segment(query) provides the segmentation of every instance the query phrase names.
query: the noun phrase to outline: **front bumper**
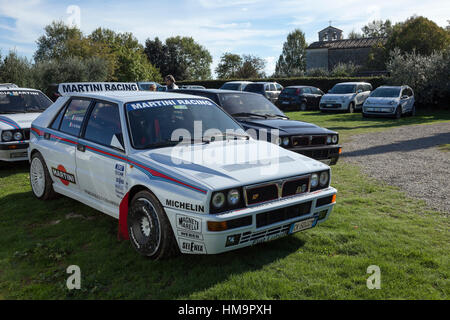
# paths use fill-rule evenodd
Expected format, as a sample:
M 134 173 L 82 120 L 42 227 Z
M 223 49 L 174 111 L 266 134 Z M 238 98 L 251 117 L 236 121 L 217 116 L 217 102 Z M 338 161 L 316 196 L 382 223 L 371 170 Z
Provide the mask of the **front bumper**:
M 364 114 L 369 116 L 386 117 L 390 117 L 394 116 L 396 111 L 396 107 L 394 106 L 364 106 L 363 108 L 363 112 Z
M 320 110 L 327 111 L 327 110 L 332 111 L 344 111 L 348 109 L 349 101 L 346 102 L 321 102 L 319 105 Z
M 28 156 L 27 151 L 29 145 L 29 141 L 23 141 L 19 142 L 15 141 L 17 142 L 1 142 L 0 145 L 0 161 L 14 162 L 15 161 L 24 161 L 28 160 Z
M 295 196 L 219 215 L 190 213 L 170 208 L 164 208 L 170 221 L 181 252 L 191 254 L 217 254 L 249 246 L 283 237 L 288 235 L 294 223 L 301 221 L 312 219 L 313 221 L 311 228 L 327 220 L 333 208 L 335 203 L 326 203 L 337 191 L 333 187 L 306 194 Z M 221 222 L 232 220 L 248 220 L 248 224 L 223 231 L 209 231 L 207 221 Z M 281 219 L 280 212 L 285 209 L 306 206 L 310 209 L 304 213 L 292 218 Z M 187 224 L 191 226 L 196 225 L 195 230 L 180 227 L 179 221 L 185 220 L 190 218 L 198 223 Z
M 288 150 L 301 154 L 314 159 L 322 162 L 328 165 L 332 165 L 336 164 L 339 158 L 341 147 L 340 145 L 326 145 L 328 146 L 308 147 L 304 147 L 288 148 Z

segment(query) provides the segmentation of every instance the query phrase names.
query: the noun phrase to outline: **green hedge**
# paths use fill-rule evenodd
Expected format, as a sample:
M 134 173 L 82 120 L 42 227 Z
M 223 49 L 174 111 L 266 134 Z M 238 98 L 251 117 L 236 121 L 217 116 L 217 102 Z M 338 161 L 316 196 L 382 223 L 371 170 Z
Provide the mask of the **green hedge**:
M 279 82 L 284 87 L 296 85 L 305 85 L 317 87 L 326 92 L 332 88 L 337 83 L 343 82 L 358 81 L 368 82 L 372 84 L 373 88 L 386 84 L 387 77 L 345 77 L 341 78 L 333 77 L 300 77 L 296 78 L 278 78 L 256 79 L 238 79 L 216 80 L 207 80 L 185 81 L 180 81 L 176 83 L 179 85 L 201 85 L 207 88 L 220 88 L 225 82 L 232 81 L 251 81 L 255 82 L 260 81 Z

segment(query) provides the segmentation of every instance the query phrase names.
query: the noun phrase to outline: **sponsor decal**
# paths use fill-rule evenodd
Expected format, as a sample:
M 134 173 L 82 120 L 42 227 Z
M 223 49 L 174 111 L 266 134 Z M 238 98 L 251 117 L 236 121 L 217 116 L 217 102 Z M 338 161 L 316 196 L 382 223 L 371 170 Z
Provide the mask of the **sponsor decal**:
M 0 95 L 18 96 L 21 95 L 39 95 L 39 93 L 35 91 L 21 91 L 13 90 L 10 90 L 6 91 L 0 91 Z
M 200 253 L 204 254 L 206 253 L 206 249 L 205 248 L 204 243 L 193 241 L 185 239 L 180 239 L 180 243 L 181 251 L 185 252 L 194 253 Z
M 65 95 L 73 93 L 86 93 L 99 92 L 122 91 L 139 91 L 138 87 L 136 83 L 64 83 L 60 84 L 58 90 L 61 95 Z
M 288 235 L 288 231 L 268 236 L 255 240 L 252 243 L 252 245 L 260 244 L 261 243 L 271 241 Z
M 119 204 L 108 199 L 107 198 L 92 192 L 88 190 L 84 189 L 83 191 L 87 194 L 99 200 L 110 204 L 114 206 L 119 206 Z
M 118 198 L 122 199 L 125 193 L 127 183 L 126 182 L 124 178 L 125 176 L 125 165 L 121 163 L 116 163 L 114 168 L 115 176 L 115 193 Z
M 185 210 L 196 212 L 205 212 L 205 209 L 203 205 L 201 205 L 189 203 L 178 201 L 167 199 L 166 200 L 166 206 L 175 208 Z
M 52 172 L 55 177 L 59 178 L 62 183 L 67 186 L 71 183 L 76 184 L 75 177 L 73 174 L 67 172 L 64 166 L 60 165 L 59 164 L 57 168 L 52 167 Z
M 187 216 L 181 215 L 177 215 L 177 228 L 197 232 L 201 232 L 201 220 Z
M 197 240 L 203 240 L 203 238 L 202 234 L 195 233 L 188 231 L 181 230 L 177 230 L 177 232 L 178 236 L 186 238 L 189 238 Z
M 156 107 L 163 107 L 170 106 L 176 109 L 186 109 L 186 105 L 200 105 L 213 106 L 213 103 L 205 99 L 166 99 L 168 100 L 163 100 L 147 101 L 132 103 L 127 104 L 127 110 L 130 111 L 141 109 L 151 108 Z

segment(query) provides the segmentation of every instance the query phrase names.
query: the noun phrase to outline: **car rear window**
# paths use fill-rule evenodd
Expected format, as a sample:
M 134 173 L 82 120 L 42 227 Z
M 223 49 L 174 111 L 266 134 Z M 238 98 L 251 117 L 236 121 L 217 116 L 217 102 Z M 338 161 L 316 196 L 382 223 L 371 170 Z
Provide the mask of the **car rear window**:
M 264 91 L 264 85 L 262 84 L 249 84 L 245 87 L 244 91 L 251 92 L 259 93 Z
M 299 88 L 287 88 L 283 89 L 283 90 L 281 94 L 281 95 L 285 96 L 284 95 L 288 96 L 289 94 L 289 96 L 296 95 L 297 90 L 299 90 Z
M 228 90 L 240 90 L 241 84 L 237 83 L 228 83 L 224 84 L 221 88 L 221 89 Z

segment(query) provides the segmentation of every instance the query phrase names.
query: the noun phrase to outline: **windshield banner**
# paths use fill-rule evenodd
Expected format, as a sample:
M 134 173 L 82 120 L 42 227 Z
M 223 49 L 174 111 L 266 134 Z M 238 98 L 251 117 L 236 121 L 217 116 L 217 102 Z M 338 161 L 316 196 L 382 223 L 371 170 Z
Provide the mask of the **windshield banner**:
M 185 109 L 185 106 L 190 105 L 194 105 L 211 106 L 215 105 L 211 101 L 204 99 L 168 99 L 166 100 L 162 100 L 146 101 L 131 103 L 127 104 L 127 111 L 132 111 L 140 109 L 144 109 L 157 107 L 161 107 L 172 106 L 176 109 Z
M 114 92 L 130 92 L 139 91 L 137 83 L 133 83 L 105 82 L 103 83 L 99 82 L 95 82 L 89 83 L 83 82 L 85 83 L 61 83 L 58 87 L 58 91 L 62 96 L 66 96 L 75 93 L 91 93 Z

